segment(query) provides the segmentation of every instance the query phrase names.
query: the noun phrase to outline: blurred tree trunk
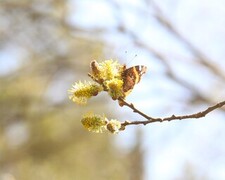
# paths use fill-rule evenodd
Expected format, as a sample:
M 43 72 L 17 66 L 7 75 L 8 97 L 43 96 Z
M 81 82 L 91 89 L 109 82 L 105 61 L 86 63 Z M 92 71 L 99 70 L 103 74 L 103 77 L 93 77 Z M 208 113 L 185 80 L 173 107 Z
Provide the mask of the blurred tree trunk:
M 135 134 L 136 135 L 135 144 L 133 148 L 132 148 L 130 153 L 129 154 L 129 158 L 130 160 L 128 161 L 129 165 L 128 167 L 129 169 L 129 180 L 142 180 L 144 179 L 143 174 L 144 176 L 144 168 L 143 170 L 144 164 L 143 165 L 144 161 L 143 163 L 144 158 L 144 154 L 141 146 L 142 142 L 142 131 L 139 129 L 138 128 Z

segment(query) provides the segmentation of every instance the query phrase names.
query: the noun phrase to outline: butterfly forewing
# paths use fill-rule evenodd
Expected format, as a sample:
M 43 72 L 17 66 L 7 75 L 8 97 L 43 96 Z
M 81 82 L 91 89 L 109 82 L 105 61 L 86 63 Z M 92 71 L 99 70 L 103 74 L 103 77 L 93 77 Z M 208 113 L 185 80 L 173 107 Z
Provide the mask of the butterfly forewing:
M 124 70 L 122 74 L 123 82 L 123 91 L 126 97 L 130 92 L 131 92 L 135 85 L 136 84 L 140 81 L 141 77 L 145 72 L 146 74 L 147 67 L 142 65 L 136 65 L 138 66 L 134 66 L 130 68 Z

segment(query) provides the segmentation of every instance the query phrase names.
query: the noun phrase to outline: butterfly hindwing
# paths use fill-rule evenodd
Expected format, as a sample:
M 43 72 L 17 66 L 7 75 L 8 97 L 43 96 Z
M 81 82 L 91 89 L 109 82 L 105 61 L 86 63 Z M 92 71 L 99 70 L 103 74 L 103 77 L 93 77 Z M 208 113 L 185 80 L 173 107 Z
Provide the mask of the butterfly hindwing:
M 140 65 L 136 65 L 138 66 L 134 66 L 124 70 L 122 74 L 123 82 L 123 91 L 126 97 L 130 92 L 131 92 L 135 85 L 136 84 L 140 81 L 142 75 L 146 72 L 147 68 L 146 66 Z

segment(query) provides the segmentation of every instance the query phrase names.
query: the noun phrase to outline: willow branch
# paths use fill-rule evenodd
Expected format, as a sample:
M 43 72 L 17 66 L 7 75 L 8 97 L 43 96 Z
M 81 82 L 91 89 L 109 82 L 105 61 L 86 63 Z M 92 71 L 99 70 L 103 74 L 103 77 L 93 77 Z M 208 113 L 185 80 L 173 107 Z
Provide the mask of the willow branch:
M 146 119 L 148 120 L 138 121 L 131 121 L 133 122 L 126 121 L 122 123 L 123 126 L 134 125 L 142 124 L 144 125 L 155 122 L 160 122 L 176 120 L 193 119 L 193 118 L 196 119 L 204 117 L 211 112 L 216 109 L 220 108 L 225 105 L 225 101 L 220 102 L 214 105 L 209 107 L 203 111 L 198 112 L 193 114 L 187 115 L 178 116 L 176 115 L 172 115 L 168 117 L 162 118 L 157 118 L 151 117 L 145 114 L 139 110 L 131 103 L 127 103 L 125 100 L 121 99 L 119 100 L 122 101 L 124 106 L 126 106 L 133 110 L 133 112 L 134 112 L 140 115 Z

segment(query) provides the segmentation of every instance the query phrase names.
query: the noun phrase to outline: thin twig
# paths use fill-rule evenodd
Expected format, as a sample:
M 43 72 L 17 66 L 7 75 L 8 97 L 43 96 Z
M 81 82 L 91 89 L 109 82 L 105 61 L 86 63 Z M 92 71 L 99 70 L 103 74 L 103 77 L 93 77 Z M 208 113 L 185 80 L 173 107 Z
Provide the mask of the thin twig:
M 133 111 L 133 112 L 137 113 L 147 119 L 148 120 L 140 121 L 131 121 L 133 122 L 126 121 L 122 123 L 122 126 L 135 125 L 142 124 L 144 125 L 155 122 L 159 122 L 175 120 L 181 120 L 195 118 L 195 119 L 204 117 L 209 113 L 216 109 L 220 108 L 225 105 L 225 101 L 223 101 L 207 108 L 206 110 L 199 112 L 193 114 L 180 116 L 172 115 L 168 117 L 162 118 L 154 118 L 147 115 L 140 111 L 136 108 L 134 106 L 132 103 L 127 103 L 125 100 L 121 99 L 119 100 L 123 102 L 123 106 L 124 105 L 132 109 Z

